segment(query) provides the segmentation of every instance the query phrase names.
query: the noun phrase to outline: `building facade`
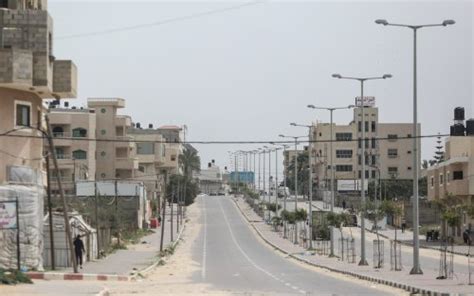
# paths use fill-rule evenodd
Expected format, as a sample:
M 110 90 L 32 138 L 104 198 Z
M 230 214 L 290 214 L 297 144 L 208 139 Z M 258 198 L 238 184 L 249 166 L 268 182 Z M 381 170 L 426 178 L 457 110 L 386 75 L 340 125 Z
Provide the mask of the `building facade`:
M 364 106 L 365 124 L 362 123 L 362 109 L 358 107 L 353 109 L 353 119 L 348 125 L 338 125 L 333 123 L 332 127 L 333 151 L 332 155 L 334 167 L 330 167 L 331 159 L 331 123 L 317 123 L 313 124 L 311 149 L 313 174 L 315 183 L 321 186 L 327 186 L 331 175 L 331 170 L 334 170 L 335 180 L 341 184 L 354 183 L 353 190 L 360 190 L 357 185 L 362 176 L 362 145 L 365 145 L 365 179 L 391 179 L 408 180 L 413 179 L 413 156 L 411 135 L 413 132 L 412 123 L 380 123 L 378 108 L 371 106 Z M 365 139 L 362 139 L 362 128 L 365 128 Z M 418 134 L 420 134 L 420 125 L 418 125 Z M 421 156 L 419 148 L 417 155 Z M 421 143 L 418 139 L 418 148 Z
M 0 2 L 0 20 L 2 25 L 0 32 L 0 62 L 2 66 L 0 70 L 0 100 L 2 104 L 0 111 L 0 133 L 9 133 L 9 137 L 3 137 L 0 142 L 0 149 L 4 155 L 0 159 L 0 183 L 35 183 L 39 180 L 44 180 L 44 167 L 41 133 L 38 128 L 45 130 L 43 118 L 44 112 L 43 99 L 74 98 L 76 94 L 77 77 L 75 64 L 68 60 L 57 60 L 53 54 L 53 21 L 47 10 L 46 1 L 9 0 Z

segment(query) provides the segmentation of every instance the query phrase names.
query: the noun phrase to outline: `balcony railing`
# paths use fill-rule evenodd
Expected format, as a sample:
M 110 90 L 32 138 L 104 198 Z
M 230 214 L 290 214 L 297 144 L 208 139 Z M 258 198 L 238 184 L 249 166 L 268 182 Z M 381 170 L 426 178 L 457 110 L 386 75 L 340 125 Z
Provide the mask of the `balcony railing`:
M 53 132 L 53 134 L 52 134 L 54 138 L 69 138 L 71 137 L 71 133 L 69 132 Z

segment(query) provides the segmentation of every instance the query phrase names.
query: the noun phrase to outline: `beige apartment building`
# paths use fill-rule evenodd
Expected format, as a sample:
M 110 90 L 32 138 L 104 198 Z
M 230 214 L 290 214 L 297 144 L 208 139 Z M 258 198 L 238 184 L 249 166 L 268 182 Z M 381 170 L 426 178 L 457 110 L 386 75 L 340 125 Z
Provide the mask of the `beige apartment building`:
M 334 167 L 331 168 L 330 163 L 331 150 L 330 146 L 331 132 L 331 123 L 317 123 L 313 124 L 312 140 L 314 141 L 311 145 L 313 174 L 315 183 L 323 186 L 327 184 L 331 174 L 331 169 L 335 171 L 335 180 L 347 184 L 354 184 L 353 188 L 358 188 L 359 181 L 362 177 L 362 145 L 365 145 L 366 162 L 365 175 L 366 179 L 391 179 L 408 180 L 413 178 L 412 130 L 412 123 L 383 123 L 379 122 L 378 108 L 371 106 L 364 107 L 365 123 L 362 125 L 362 109 L 358 107 L 353 109 L 353 119 L 348 125 L 340 125 L 333 123 L 332 129 L 333 137 L 333 159 Z M 361 141 L 363 125 L 365 130 L 365 139 Z M 418 135 L 420 131 L 420 125 L 418 125 Z M 419 148 L 421 142 L 418 140 Z M 420 149 L 417 154 L 420 155 Z
M 284 150 L 283 155 L 283 162 L 284 170 L 283 172 L 287 177 L 288 173 L 288 168 L 294 160 L 296 155 L 298 155 L 308 150 L 308 146 L 304 146 L 303 150 L 299 149 L 299 150 L 292 149 L 288 149 Z
M 9 137 L 4 136 L 0 140 L 0 149 L 2 156 L 0 160 L 0 184 L 10 183 L 35 184 L 44 182 L 44 170 L 42 133 L 36 128 L 45 129 L 43 118 L 44 110 L 43 99 L 75 98 L 76 94 L 77 75 L 74 63 L 68 60 L 57 60 L 53 53 L 53 21 L 47 10 L 47 1 L 29 0 L 9 0 L 0 2 L 0 20 L 2 25 L 0 32 L 0 88 L 0 98 L 2 105 L 0 109 L 0 133 L 6 133 L 13 130 L 18 130 L 9 133 Z
M 133 127 L 129 129 L 129 133 L 136 145 L 136 155 L 138 159 L 138 170 L 136 176 L 136 180 L 143 181 L 146 187 L 147 195 L 149 199 L 156 199 L 162 191 L 163 181 L 163 176 L 162 167 L 165 163 L 165 150 L 166 152 L 164 141 L 162 136 L 158 129 L 154 129 L 151 123 L 145 130 L 140 127 Z
M 158 131 L 162 136 L 165 142 L 164 161 L 160 168 L 168 170 L 168 174 L 183 174 L 182 169 L 179 162 L 179 155 L 182 154 L 184 148 L 182 142 L 182 136 L 183 128 L 173 125 L 166 125 L 158 127 Z
M 138 170 L 138 165 L 139 161 L 136 152 L 136 148 L 132 136 L 127 133 L 132 126 L 131 118 L 126 115 L 119 115 L 118 110 L 125 107 L 125 100 L 121 98 L 88 98 L 88 108 L 95 110 L 96 122 L 96 180 L 131 179 L 135 177 Z
M 428 200 L 437 200 L 447 198 L 451 195 L 462 198 L 465 205 L 474 205 L 474 134 L 467 136 L 451 136 L 446 140 L 445 149 L 445 161 L 428 168 L 427 173 Z M 460 236 L 463 229 L 471 229 L 474 222 L 464 212 L 461 223 L 463 225 L 457 229 L 455 235 Z
M 95 180 L 96 174 L 96 117 L 95 110 L 91 109 L 62 107 L 55 107 L 49 109 L 50 124 L 58 162 L 59 172 L 65 193 L 70 195 L 75 193 L 75 182 L 87 180 Z M 55 193 L 57 189 L 56 182 L 51 182 L 52 192 Z M 56 177 L 56 171 L 50 167 L 52 177 Z

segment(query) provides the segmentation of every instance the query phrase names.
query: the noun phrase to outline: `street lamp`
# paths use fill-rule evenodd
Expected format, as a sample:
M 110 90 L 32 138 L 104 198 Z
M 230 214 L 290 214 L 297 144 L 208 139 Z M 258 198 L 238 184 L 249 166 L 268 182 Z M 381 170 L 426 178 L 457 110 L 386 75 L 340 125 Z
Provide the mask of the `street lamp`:
M 362 167 L 361 178 L 361 199 L 363 205 L 366 201 L 365 194 L 365 129 L 369 125 L 365 126 L 364 101 L 364 82 L 371 80 L 387 79 L 393 76 L 390 74 L 384 74 L 383 76 L 375 77 L 346 77 L 339 74 L 333 74 L 332 77 L 340 79 L 354 80 L 360 82 L 361 88 L 360 106 L 361 108 L 361 129 L 362 133 L 361 138 L 359 138 L 362 143 L 361 148 Z M 361 217 L 361 259 L 358 265 L 368 265 L 366 258 L 365 241 L 365 216 L 362 212 Z
M 306 136 L 286 136 L 280 133 L 279 137 L 284 138 L 289 138 L 294 139 L 295 156 L 294 171 L 294 179 L 295 185 L 294 183 L 295 201 L 295 214 L 297 210 L 297 204 L 298 186 L 297 182 L 298 182 L 297 170 L 298 162 L 298 150 L 297 152 L 298 139 L 301 138 L 308 137 Z M 295 221 L 295 234 L 294 243 L 296 244 L 298 243 L 297 224 Z
M 330 156 L 331 178 L 331 199 L 330 210 L 332 214 L 334 211 L 335 189 L 334 190 L 335 184 L 335 173 L 333 161 L 333 153 L 334 155 L 333 146 L 333 112 L 336 110 L 346 109 L 350 109 L 355 107 L 354 105 L 350 105 L 345 107 L 318 107 L 312 104 L 306 106 L 309 108 L 319 110 L 326 110 L 330 111 Z M 334 258 L 334 243 L 333 230 L 333 226 L 331 226 L 330 237 L 330 256 Z
M 278 181 L 278 152 L 281 148 L 276 147 L 274 150 L 275 152 L 275 194 L 276 212 L 276 217 L 280 216 L 279 215 L 278 208 L 279 206 L 278 191 L 279 186 Z M 269 143 L 275 146 L 280 146 L 272 142 Z
M 313 192 L 313 188 L 312 165 L 312 130 L 313 126 L 311 125 L 305 125 L 294 123 L 290 123 L 291 126 L 308 128 L 309 146 L 308 158 L 309 170 L 309 180 L 308 203 L 308 216 L 309 242 L 308 249 L 312 249 L 313 230 L 312 219 L 312 210 Z
M 418 184 L 419 176 L 418 139 L 417 121 L 417 31 L 422 28 L 429 27 L 445 27 L 456 24 L 454 20 L 445 20 L 441 23 L 437 24 L 413 25 L 389 23 L 387 20 L 379 19 L 374 23 L 386 26 L 404 27 L 413 30 L 413 171 L 414 175 L 413 180 L 413 241 L 414 241 L 413 248 L 413 266 L 409 274 L 422 274 L 419 258 L 419 208 L 418 210 L 419 198 Z
M 283 169 L 284 189 L 284 196 L 283 207 L 283 211 L 286 211 L 287 193 L 286 194 L 287 182 L 287 178 L 286 171 L 287 170 Z M 284 221 L 283 226 L 283 238 L 286 239 L 287 239 L 287 225 L 286 221 Z M 290 147 L 289 145 L 284 145 L 286 144 L 280 145 L 273 143 L 271 143 L 271 144 L 282 147 L 283 149 L 283 157 L 286 153 L 286 149 Z M 276 164 L 276 168 L 278 165 L 278 161 L 276 160 L 277 166 Z

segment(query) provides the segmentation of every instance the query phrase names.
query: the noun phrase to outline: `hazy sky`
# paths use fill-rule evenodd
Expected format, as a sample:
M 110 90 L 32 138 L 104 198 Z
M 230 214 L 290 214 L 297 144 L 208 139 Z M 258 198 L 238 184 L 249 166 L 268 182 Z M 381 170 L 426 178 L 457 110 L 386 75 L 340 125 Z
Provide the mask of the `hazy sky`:
M 469 1 L 326 1 L 264 1 L 238 8 L 207 15 L 200 15 L 209 11 L 231 7 L 250 2 L 226 1 L 146 1 L 92 1 L 77 2 L 49 0 L 49 10 L 54 19 L 55 33 L 54 55 L 58 58 L 72 59 L 79 68 L 79 98 L 72 103 L 77 106 L 85 105 L 87 97 L 121 97 L 127 100 L 124 112 L 143 125 L 186 124 L 190 130 L 188 140 L 278 140 L 278 134 L 306 134 L 307 130 L 288 126 L 291 121 L 307 124 L 317 120 L 328 121 L 328 112 L 308 110 L 305 105 L 344 106 L 351 104 L 359 92 L 358 83 L 331 79 L 332 72 L 350 76 L 392 74 L 395 78 L 385 81 L 368 82 L 365 94 L 376 96 L 380 122 L 412 122 L 412 32 L 407 29 L 376 25 L 373 20 L 381 18 L 400 23 L 437 23 L 447 19 L 456 19 L 456 26 L 423 29 L 419 34 L 419 119 L 422 125 L 422 134 L 449 133 L 454 107 L 465 106 L 467 118 L 474 117 L 473 86 L 473 4 Z M 229 165 L 227 150 L 253 150 L 261 145 L 195 145 L 200 152 L 203 165 L 214 158 L 220 166 Z M 157 26 L 141 27 L 134 30 L 72 38 L 61 37 L 170 20 L 195 14 L 199 17 L 176 20 Z M 352 118 L 352 111 L 343 111 L 335 114 L 335 122 L 346 125 Z M 433 154 L 433 140 L 423 141 L 422 158 L 431 158 Z

